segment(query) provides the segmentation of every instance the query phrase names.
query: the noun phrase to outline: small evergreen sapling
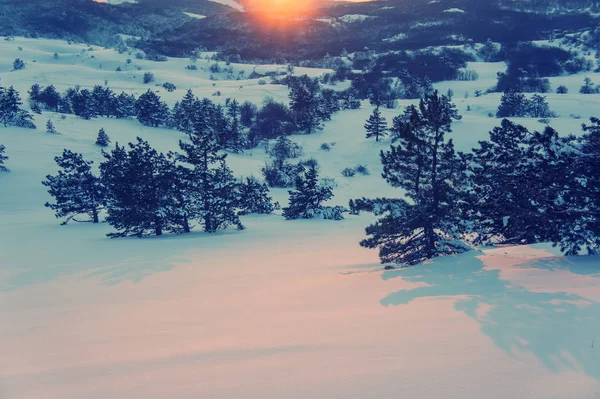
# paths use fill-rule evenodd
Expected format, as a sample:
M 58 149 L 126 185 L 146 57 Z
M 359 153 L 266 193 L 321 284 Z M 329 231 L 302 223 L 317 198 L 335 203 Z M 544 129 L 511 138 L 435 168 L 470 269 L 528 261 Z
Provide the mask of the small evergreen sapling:
M 385 117 L 382 116 L 378 106 L 376 107 L 371 115 L 367 121 L 364 127 L 367 132 L 366 134 L 366 138 L 370 138 L 375 137 L 377 142 L 387 135 L 387 123 Z
M 107 147 L 110 143 L 111 141 L 108 135 L 105 131 L 104 128 L 101 128 L 98 133 L 97 138 L 95 144 L 101 147 Z
M 51 120 L 48 120 L 46 124 L 46 131 L 49 133 L 53 133 L 51 134 L 57 133 L 57 132 L 53 123 Z
M 55 203 L 46 202 L 45 206 L 55 211 L 56 218 L 66 218 L 61 224 L 65 226 L 71 219 L 78 222 L 87 221 L 74 219 L 80 215 L 87 215 L 92 223 L 99 223 L 99 213 L 106 203 L 105 190 L 99 178 L 92 173 L 92 162 L 84 160 L 82 155 L 65 149 L 62 155 L 54 158 L 61 170 L 54 176 L 48 174 L 42 184 L 49 188 L 48 192 L 55 199 Z

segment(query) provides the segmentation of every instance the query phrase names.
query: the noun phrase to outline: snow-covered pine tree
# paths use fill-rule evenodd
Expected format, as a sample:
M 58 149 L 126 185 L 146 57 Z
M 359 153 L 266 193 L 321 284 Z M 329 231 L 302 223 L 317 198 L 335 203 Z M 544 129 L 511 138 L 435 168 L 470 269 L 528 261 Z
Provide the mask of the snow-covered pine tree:
M 53 85 L 49 85 L 42 90 L 39 94 L 38 100 L 42 103 L 45 109 L 56 112 L 58 108 L 61 97 L 57 90 Z
M 228 99 L 226 106 L 227 125 L 226 127 L 223 147 L 226 149 L 236 153 L 242 153 L 247 144 L 243 134 L 243 129 L 240 120 L 240 106 L 236 99 L 229 101 Z
M 385 117 L 382 116 L 378 106 L 376 107 L 364 126 L 366 132 L 366 138 L 370 138 L 375 137 L 377 142 L 381 139 L 387 135 L 387 123 Z
M 499 127 L 495 127 L 490 133 L 490 141 L 479 141 L 479 147 L 473 149 L 473 155 L 470 169 L 471 173 L 472 189 L 469 202 L 471 210 L 469 218 L 473 221 L 477 244 L 488 244 L 500 242 L 517 243 L 528 243 L 537 242 L 539 238 L 535 232 L 527 227 L 535 223 L 540 217 L 537 207 L 531 204 L 529 188 L 536 174 L 530 176 L 526 169 L 526 140 L 532 134 L 524 127 L 504 119 Z
M 106 205 L 106 194 L 103 186 L 99 178 L 93 174 L 92 169 L 93 162 L 85 160 L 82 155 L 65 149 L 62 156 L 55 157 L 56 164 L 61 168 L 56 176 L 48 175 L 42 184 L 49 188 L 48 193 L 54 198 L 55 203 L 46 202 L 45 206 L 55 211 L 56 218 L 66 218 L 61 224 L 67 224 L 71 219 L 78 222 L 87 221 L 98 223 L 100 210 Z M 78 215 L 87 215 L 90 220 L 76 220 Z
M 0 121 L 5 127 L 12 123 L 16 123 L 18 119 L 20 112 L 24 112 L 19 108 L 22 104 L 19 94 L 12 85 L 7 89 L 0 86 Z
M 390 185 L 403 189 L 412 202 L 396 199 L 357 200 L 350 204 L 353 212 L 366 211 L 385 216 L 376 223 L 367 227 L 366 232 L 370 237 L 361 242 L 361 246 L 378 249 L 382 263 L 415 264 L 435 257 L 465 252 L 469 248 L 460 240 L 461 224 L 459 209 L 461 194 L 460 190 L 465 178 L 465 162 L 456 154 L 451 140 L 446 141 L 446 134 L 450 133 L 452 120 L 459 118 L 455 107 L 446 96 L 439 95 L 437 91 L 421 100 L 418 109 L 415 107 L 409 114 L 419 122 L 413 126 L 408 117 L 405 121 L 401 118 L 396 122 L 398 126 L 397 146 L 392 145 L 389 151 L 382 151 L 381 157 L 384 168 L 383 176 Z M 421 149 L 420 157 L 415 155 Z
M 39 105 L 40 101 L 41 93 L 42 89 L 40 85 L 38 83 L 34 83 L 28 92 L 29 95 L 28 100 L 30 107 L 33 111 L 37 113 L 41 113 L 41 110 Z M 35 111 L 39 109 L 39 112 Z
M 296 179 L 296 185 L 295 190 L 288 191 L 289 195 L 289 205 L 283 209 L 282 215 L 288 220 L 301 219 L 309 219 L 320 215 L 323 208 L 323 203 L 333 197 L 333 192 L 331 187 L 327 185 L 323 185 L 319 183 L 318 168 L 313 162 L 305 172 Z
M 51 134 L 57 133 L 57 132 L 53 123 L 51 120 L 48 120 L 46 123 L 46 129 L 47 133 L 53 133 Z
M 207 132 L 197 131 L 189 136 L 190 142 L 180 141 L 180 147 L 183 153 L 177 155 L 178 160 L 184 163 L 189 170 L 187 190 L 186 194 L 190 202 L 190 218 L 198 221 L 203 227 L 206 232 L 213 233 L 220 229 L 224 229 L 231 225 L 235 225 L 240 229 L 244 228 L 240 221 L 236 211 L 239 201 L 237 190 L 237 183 L 232 173 L 227 166 L 225 161 L 226 155 L 219 153 L 220 148 L 214 136 Z
M 317 79 L 311 78 L 305 75 L 299 77 L 291 76 L 288 77 L 288 86 L 290 90 L 289 94 L 290 102 L 290 106 L 297 130 L 306 134 L 310 134 L 321 128 L 322 119 L 319 107 L 321 103 L 320 92 L 320 85 Z
M 502 95 L 500 104 L 496 114 L 496 118 L 517 117 L 522 117 L 527 115 L 528 109 L 528 101 L 523 93 L 512 91 L 507 91 Z
M 150 89 L 148 91 L 140 96 L 137 100 L 135 105 L 136 109 L 137 118 L 143 125 L 155 127 L 161 126 L 167 122 L 169 117 L 169 110 L 167 105 L 161 101 L 159 96 Z
M 83 90 L 71 92 L 71 103 L 74 114 L 86 120 L 97 117 L 98 115 L 98 111 L 96 107 L 90 91 L 84 88 Z
M 95 144 L 101 147 L 107 147 L 110 143 L 111 141 L 109 137 L 104 128 L 101 128 L 98 133 L 97 138 Z
M 253 176 L 249 176 L 242 180 L 239 185 L 239 195 L 240 201 L 239 205 L 240 211 L 238 212 L 240 215 L 255 214 L 269 214 L 273 212 L 274 208 L 268 187 L 266 184 L 260 182 Z
M 136 99 L 133 94 L 129 95 L 123 92 L 116 97 L 115 109 L 111 112 L 117 118 L 125 118 L 132 117 L 136 115 L 135 107 Z
M 100 166 L 102 181 L 107 190 L 107 222 L 118 231 L 107 235 L 112 238 L 130 236 L 161 235 L 165 232 L 180 232 L 182 220 L 178 211 L 174 190 L 175 185 L 172 162 L 163 154 L 159 153 L 146 142 L 138 137 L 135 144 L 129 142 L 129 151 L 117 144 L 111 153 L 103 153 L 106 159 Z
M 4 145 L 0 144 L 0 171 L 6 172 L 11 171 L 5 166 L 4 162 L 10 158 L 4 154 L 6 149 Z
M 188 90 L 186 94 L 181 101 L 177 103 L 173 110 L 172 115 L 173 126 L 180 131 L 190 134 L 194 132 L 196 104 L 197 99 L 191 90 Z
M 589 125 L 583 125 L 584 135 L 578 138 L 574 146 L 568 147 L 569 151 L 563 151 L 563 158 L 571 161 L 571 173 L 568 177 L 566 186 L 567 190 L 558 197 L 561 220 L 556 225 L 558 229 L 557 234 L 553 241 L 566 255 L 578 255 L 583 249 L 589 254 L 600 254 L 600 178 L 598 174 L 600 167 L 600 119 L 591 117 Z

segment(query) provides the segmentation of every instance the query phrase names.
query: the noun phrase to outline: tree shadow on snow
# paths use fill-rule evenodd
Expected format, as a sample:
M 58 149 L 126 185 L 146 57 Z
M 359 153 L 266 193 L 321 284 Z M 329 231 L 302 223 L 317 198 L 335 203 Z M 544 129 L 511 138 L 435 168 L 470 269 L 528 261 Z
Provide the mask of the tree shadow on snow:
M 549 369 L 556 373 L 566 369 L 579 371 L 600 380 L 600 303 L 583 297 L 562 292 L 543 292 L 543 288 L 536 287 L 535 293 L 510 281 L 501 279 L 499 270 L 488 270 L 476 252 L 455 257 L 440 258 L 426 264 L 411 268 L 383 272 L 382 279 L 387 280 L 399 277 L 408 282 L 423 283 L 427 285 L 391 293 L 380 301 L 383 306 L 395 306 L 406 305 L 420 298 L 456 297 L 454 307 L 479 323 L 482 332 L 492 339 L 495 345 L 511 356 L 516 356 L 518 352 L 531 352 Z M 571 270 L 575 273 L 586 271 L 592 272 L 591 262 L 598 264 L 598 258 L 582 258 L 577 260 L 555 257 L 517 266 L 519 267 L 555 268 L 559 267 Z

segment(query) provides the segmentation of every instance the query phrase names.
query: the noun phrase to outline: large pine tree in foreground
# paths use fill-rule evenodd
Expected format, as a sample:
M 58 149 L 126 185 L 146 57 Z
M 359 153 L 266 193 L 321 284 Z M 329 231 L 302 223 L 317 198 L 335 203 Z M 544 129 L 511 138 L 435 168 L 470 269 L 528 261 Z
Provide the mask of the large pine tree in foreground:
M 384 216 L 376 223 L 367 227 L 366 232 L 370 237 L 361 242 L 361 247 L 378 248 L 382 263 L 414 264 L 434 257 L 464 252 L 469 249 L 460 239 L 461 226 L 460 207 L 462 194 L 461 189 L 465 176 L 465 162 L 455 151 L 451 140 L 446 140 L 446 135 L 451 132 L 451 120 L 459 118 L 455 107 L 447 97 L 434 92 L 421 100 L 418 108 L 412 108 L 396 121 L 398 135 L 394 138 L 398 145 L 392 145 L 389 151 L 382 151 L 381 158 L 384 168 L 383 176 L 390 185 L 403 189 L 410 202 L 400 199 L 363 199 L 350 202 L 353 212 L 368 211 Z
M 48 175 L 42 184 L 49 188 L 48 192 L 55 199 L 54 203 L 47 202 L 45 206 L 55 211 L 55 217 L 60 218 L 65 218 L 62 224 L 67 224 L 71 219 L 78 222 L 85 221 L 90 221 L 98 224 L 100 210 L 105 206 L 106 202 L 105 190 L 99 178 L 92 173 L 92 162 L 84 160 L 82 155 L 65 149 L 62 156 L 55 157 L 56 164 L 61 168 L 56 176 Z M 80 215 L 86 215 L 90 220 L 81 220 L 75 219 Z

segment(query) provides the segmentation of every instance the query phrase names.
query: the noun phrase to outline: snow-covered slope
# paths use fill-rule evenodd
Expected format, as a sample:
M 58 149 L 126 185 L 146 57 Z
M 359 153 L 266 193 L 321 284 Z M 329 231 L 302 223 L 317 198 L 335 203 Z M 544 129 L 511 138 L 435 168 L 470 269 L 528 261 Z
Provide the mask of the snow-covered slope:
M 600 364 L 597 353 L 600 340 L 600 267 L 598 258 L 565 259 L 547 245 L 477 251 L 408 269 L 382 272 L 375 252 L 358 247 L 365 226 L 374 220 L 368 215 L 352 216 L 341 222 L 316 220 L 286 221 L 279 215 L 244 217 L 245 231 L 228 230 L 212 236 L 197 232 L 185 236 L 111 240 L 105 237 L 111 226 L 83 224 L 60 226 L 43 203 L 49 199 L 40 181 L 57 169 L 52 158 L 68 147 L 99 163 L 101 152 L 93 143 L 99 128 L 103 126 L 113 141 L 123 144 L 140 136 L 162 151 L 175 150 L 181 133 L 171 130 L 144 127 L 134 120 L 96 119 L 88 121 L 46 112 L 35 117 L 39 130 L 0 127 L 0 143 L 6 145 L 11 173 L 0 173 L 0 396 L 12 399 L 153 398 L 376 398 L 515 398 L 594 399 L 600 397 Z M 153 71 L 158 85 L 169 80 L 179 88 L 172 93 L 152 86 L 172 106 L 188 89 L 219 102 L 228 97 L 260 103 L 266 95 L 284 101 L 288 92 L 282 85 L 260 85 L 257 80 L 225 80 L 225 73 L 210 81 L 209 61 L 197 60 L 198 71 L 184 69 L 191 61 L 173 58 L 163 63 L 138 60 L 132 55 L 56 41 L 17 38 L 14 42 L 0 40 L 0 85 L 13 85 L 24 95 L 32 83 L 53 84 L 61 91 L 76 84 L 87 87 L 106 82 L 114 90 L 140 94 L 150 87 L 141 83 L 143 72 Z M 362 109 L 337 113 L 320 133 L 292 138 L 304 146 L 305 156 L 318 159 L 324 175 L 337 179 L 332 204 L 346 205 L 349 198 L 402 195 L 380 178 L 379 151 L 390 145 L 365 139 L 362 126 L 372 110 L 365 102 Z M 474 97 L 475 91 L 490 88 L 502 64 L 471 63 L 467 68 L 477 70 L 481 80 L 470 82 L 442 82 L 435 86 L 443 91 L 451 89 L 463 119 L 455 124 L 453 135 L 458 150 L 469 150 L 500 121 L 487 115 L 498 107 L 498 93 Z M 548 102 L 560 116 L 550 122 L 562 133 L 579 133 L 582 119 L 599 114 L 600 95 L 548 95 Z M 241 154 L 228 154 L 228 162 L 237 176 L 258 173 L 266 158 L 263 150 L 257 149 Z M 584 75 L 551 78 L 552 85 L 565 84 L 576 94 Z M 371 176 L 342 177 L 341 170 L 359 163 L 369 166 Z M 255 66 L 233 63 L 234 74 L 248 75 Z M 27 63 L 25 70 L 10 72 L 12 61 L 19 56 Z M 51 118 L 60 135 L 49 135 L 42 127 Z M 288 199 L 286 190 L 274 190 L 272 195 L 284 205 Z M 321 75 L 325 70 L 296 68 L 296 74 Z M 530 128 L 541 129 L 544 124 L 532 119 L 518 120 Z M 401 110 L 382 110 L 389 122 Z M 324 143 L 336 143 L 328 153 L 319 148 Z M 285 66 L 259 66 L 259 71 L 276 70 Z M 600 74 L 588 75 L 600 84 Z

